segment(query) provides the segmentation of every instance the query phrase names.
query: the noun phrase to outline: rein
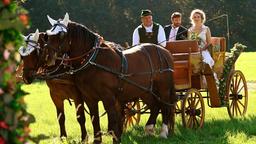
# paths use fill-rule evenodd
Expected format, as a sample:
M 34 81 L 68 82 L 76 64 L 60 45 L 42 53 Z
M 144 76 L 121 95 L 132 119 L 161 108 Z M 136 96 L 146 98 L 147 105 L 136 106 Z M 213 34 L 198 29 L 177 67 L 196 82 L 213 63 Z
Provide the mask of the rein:
M 79 68 L 75 69 L 70 69 L 67 71 L 66 71 L 59 73 L 55 74 L 51 73 L 42 74 L 40 75 L 36 75 L 37 80 L 38 79 L 42 79 L 44 80 L 56 78 L 63 76 L 67 74 L 72 75 L 86 68 L 90 65 L 91 61 L 94 61 L 96 58 L 100 48 L 99 47 L 95 47 L 89 51 L 94 53 L 92 55 L 86 63 L 82 64 Z M 65 61 L 65 58 L 61 58 L 62 62 Z M 61 65 L 63 64 L 59 65 L 59 68 Z M 87 55 L 89 54 L 88 52 Z
M 87 52 L 79 56 L 71 58 L 58 57 L 57 60 L 69 61 L 73 61 L 78 60 L 83 58 L 87 55 L 88 56 L 91 52 L 95 50 L 96 49 L 92 49 Z

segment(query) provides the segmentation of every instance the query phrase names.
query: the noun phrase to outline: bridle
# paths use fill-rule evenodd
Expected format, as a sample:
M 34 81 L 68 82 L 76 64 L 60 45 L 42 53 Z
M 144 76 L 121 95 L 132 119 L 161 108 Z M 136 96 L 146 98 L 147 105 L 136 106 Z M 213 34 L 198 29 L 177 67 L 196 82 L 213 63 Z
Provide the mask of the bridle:
M 93 48 L 79 56 L 71 58 L 68 57 L 67 53 L 65 53 L 61 56 L 63 57 L 59 57 L 56 59 L 61 61 L 60 63 L 55 70 L 50 72 L 42 73 L 36 75 L 34 76 L 38 79 L 42 79 L 44 80 L 56 78 L 63 76 L 67 74 L 71 75 L 80 71 L 87 68 L 96 58 L 98 54 L 99 50 L 99 49 L 103 49 L 99 46 L 100 44 L 99 39 L 101 38 L 97 36 L 96 35 L 95 43 L 93 47 Z M 81 64 L 79 67 L 74 69 L 70 66 L 65 64 L 67 62 L 81 60 L 82 58 Z M 68 67 L 69 67 L 69 70 L 63 72 L 57 73 L 56 73 L 60 68 L 61 66 Z M 86 59 L 88 59 L 89 60 L 85 62 Z

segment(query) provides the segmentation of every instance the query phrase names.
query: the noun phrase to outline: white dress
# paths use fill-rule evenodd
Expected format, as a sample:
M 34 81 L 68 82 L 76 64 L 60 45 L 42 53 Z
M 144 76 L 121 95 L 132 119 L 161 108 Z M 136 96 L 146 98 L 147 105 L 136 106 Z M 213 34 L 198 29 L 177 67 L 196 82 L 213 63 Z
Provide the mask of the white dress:
M 200 37 L 199 48 L 203 49 L 207 43 L 206 40 L 206 35 L 208 27 L 204 25 L 202 25 L 202 31 L 201 31 L 199 35 L 198 33 L 198 37 Z M 208 63 L 210 67 L 213 68 L 214 64 L 214 61 L 210 54 L 208 50 L 203 50 L 202 53 L 203 63 L 204 61 L 207 65 Z M 218 88 L 219 81 L 216 73 L 214 71 L 213 73 L 214 77 L 216 81 L 217 87 Z M 192 28 L 191 26 L 190 31 L 195 28 L 193 26 Z M 206 80 L 204 76 L 204 80 L 207 85 Z
M 200 37 L 201 40 L 199 44 L 199 48 L 203 49 L 207 43 L 206 40 L 206 35 L 208 27 L 204 25 L 202 25 L 202 29 L 199 35 L 197 36 Z M 203 50 L 202 53 L 203 62 L 207 63 L 212 68 L 214 64 L 214 61 L 211 56 L 208 50 Z M 190 31 L 195 28 L 193 26 L 192 28 L 191 26 Z

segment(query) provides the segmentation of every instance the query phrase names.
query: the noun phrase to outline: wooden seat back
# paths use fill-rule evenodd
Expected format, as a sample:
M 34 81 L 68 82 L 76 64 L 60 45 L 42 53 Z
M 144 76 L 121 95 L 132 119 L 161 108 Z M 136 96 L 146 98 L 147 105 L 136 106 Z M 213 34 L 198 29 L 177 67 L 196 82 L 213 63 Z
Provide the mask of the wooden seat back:
M 198 44 L 197 41 L 193 40 L 181 40 L 177 41 L 167 42 L 166 50 L 167 48 L 172 54 L 179 53 L 188 53 L 199 52 Z
M 213 46 L 212 50 L 211 54 L 212 52 L 212 57 L 215 62 L 214 66 L 213 67 L 214 72 L 216 73 L 219 78 L 222 76 L 224 65 L 225 59 L 226 45 L 226 41 L 225 37 L 212 37 L 211 40 L 211 42 Z
M 213 46 L 213 51 L 216 52 L 226 52 L 226 38 L 224 37 L 211 37 L 211 42 Z

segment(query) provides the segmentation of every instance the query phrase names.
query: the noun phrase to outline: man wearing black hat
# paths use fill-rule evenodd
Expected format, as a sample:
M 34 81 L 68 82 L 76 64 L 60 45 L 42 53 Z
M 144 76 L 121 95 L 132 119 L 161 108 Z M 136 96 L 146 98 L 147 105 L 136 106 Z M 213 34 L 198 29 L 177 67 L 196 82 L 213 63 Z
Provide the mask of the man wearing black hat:
M 165 31 L 167 42 L 169 41 L 182 40 L 187 39 L 187 32 L 188 34 L 187 28 L 183 27 L 181 24 L 181 20 L 182 16 L 181 13 L 177 12 L 175 12 L 171 14 L 171 24 L 166 26 L 165 27 L 164 29 Z
M 152 13 L 151 11 L 147 9 L 148 10 L 142 10 L 141 14 L 141 18 L 142 24 L 137 27 L 134 31 L 133 33 L 133 37 L 132 46 L 137 45 L 141 43 L 152 43 L 156 44 L 161 45 L 164 47 L 166 46 L 166 40 L 165 33 L 163 27 L 159 24 L 153 22 Z

